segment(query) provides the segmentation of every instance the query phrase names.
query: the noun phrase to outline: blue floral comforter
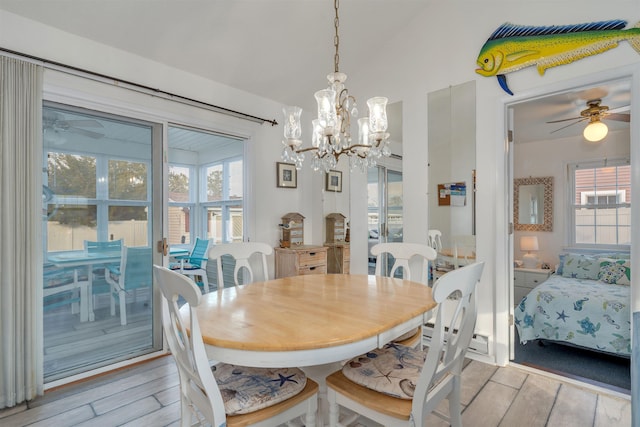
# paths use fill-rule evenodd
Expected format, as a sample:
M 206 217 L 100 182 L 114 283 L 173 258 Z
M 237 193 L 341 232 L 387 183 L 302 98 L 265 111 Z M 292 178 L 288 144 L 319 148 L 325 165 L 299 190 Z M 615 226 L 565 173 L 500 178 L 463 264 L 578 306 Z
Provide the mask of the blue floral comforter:
M 543 339 L 568 343 L 618 355 L 629 356 L 631 352 L 630 323 L 630 286 L 604 283 L 595 280 L 568 278 L 554 274 L 547 280 L 535 288 L 523 299 L 515 310 L 515 322 L 521 342 L 525 344 L 528 340 Z

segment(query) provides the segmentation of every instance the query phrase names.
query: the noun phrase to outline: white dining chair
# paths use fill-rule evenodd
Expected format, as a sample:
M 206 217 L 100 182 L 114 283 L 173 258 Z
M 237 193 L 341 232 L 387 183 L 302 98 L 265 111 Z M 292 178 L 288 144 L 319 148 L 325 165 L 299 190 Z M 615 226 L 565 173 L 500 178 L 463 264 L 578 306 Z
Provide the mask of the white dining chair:
M 456 235 L 452 237 L 453 247 L 453 255 L 455 268 L 469 264 L 475 260 L 476 242 L 476 235 Z
M 393 277 L 397 274 L 402 273 L 402 278 L 408 280 L 413 280 L 428 286 L 428 276 L 429 262 L 435 260 L 437 255 L 435 249 L 425 244 L 397 242 L 378 243 L 371 248 L 371 252 L 376 258 L 375 275 L 379 275 Z M 422 331 L 420 327 L 415 330 L 410 331 L 397 337 L 394 341 L 404 345 L 411 346 L 417 346 L 421 345 L 422 339 Z M 392 266 L 387 266 L 387 271 L 383 271 L 384 266 L 383 257 L 386 254 L 392 258 L 387 257 L 389 264 L 393 260 Z M 412 274 L 410 262 L 417 262 L 417 268 L 414 264 L 414 273 Z
M 154 268 L 154 276 L 162 295 L 163 311 L 163 328 L 169 347 L 177 365 L 180 381 L 181 426 L 190 426 L 195 419 L 200 425 L 223 426 L 277 426 L 303 416 L 304 425 L 314 426 L 317 407 L 318 384 L 310 379 L 298 368 L 252 368 L 221 363 L 210 366 L 195 309 L 200 303 L 203 296 L 196 284 L 188 277 L 156 264 Z M 185 324 L 181 316 L 179 303 L 185 301 L 189 321 Z
M 430 262 L 430 279 L 435 277 L 437 273 L 437 269 L 439 262 L 439 257 L 443 247 L 442 244 L 442 232 L 437 229 L 428 229 L 428 245 L 435 249 L 437 253 L 436 260 Z
M 397 242 L 388 242 L 384 243 L 378 243 L 371 248 L 371 252 L 376 258 L 376 262 L 375 275 L 383 275 L 393 277 L 400 271 L 403 279 L 417 281 L 424 284 L 428 284 L 428 262 L 434 260 L 437 255 L 435 249 L 425 244 Z M 384 264 L 382 258 L 384 254 L 390 255 L 393 259 L 393 263 L 388 267 L 387 272 L 383 272 Z M 414 260 L 418 262 L 417 269 L 414 265 L 413 275 L 410 266 L 410 260 Z M 389 262 L 392 261 L 388 258 Z
M 473 334 L 477 315 L 476 298 L 476 288 L 482 274 L 484 262 L 479 262 L 458 269 L 444 275 L 434 284 L 433 295 L 435 301 L 440 304 L 449 299 L 455 300 L 455 311 L 450 318 L 437 311 L 433 339 L 427 351 L 391 343 L 380 349 L 376 349 L 348 361 L 343 368 L 327 377 L 330 427 L 351 424 L 361 415 L 385 426 L 424 426 L 428 415 L 432 412 L 446 420 L 454 427 L 461 427 L 461 373 L 465 355 Z M 449 402 L 449 417 L 434 411 L 444 398 Z M 353 417 L 339 422 L 340 406 L 356 413 Z
M 235 262 L 233 269 L 233 281 L 236 286 L 243 284 L 251 283 L 257 280 L 268 280 L 268 271 L 267 256 L 272 254 L 273 249 L 269 244 L 258 242 L 237 242 L 228 244 L 216 245 L 210 248 L 208 254 L 208 260 L 216 264 L 218 289 L 224 288 L 224 273 L 225 269 L 228 265 L 228 261 L 223 260 L 224 255 L 232 257 Z M 260 265 L 260 276 L 258 276 L 257 265 Z
M 428 245 L 435 249 L 437 253 L 442 250 L 442 233 L 440 230 L 434 229 L 429 229 L 428 232 Z

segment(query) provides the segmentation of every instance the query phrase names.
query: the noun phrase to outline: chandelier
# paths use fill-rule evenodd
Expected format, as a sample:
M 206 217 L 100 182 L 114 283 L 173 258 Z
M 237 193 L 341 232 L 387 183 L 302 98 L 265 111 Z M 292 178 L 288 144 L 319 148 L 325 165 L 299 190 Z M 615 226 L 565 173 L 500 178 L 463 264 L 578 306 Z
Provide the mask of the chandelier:
M 335 168 L 341 155 L 349 157 L 351 170 L 359 168 L 363 171 L 376 165 L 379 158 L 390 156 L 389 135 L 386 131 L 388 124 L 386 112 L 387 97 L 373 97 L 367 101 L 369 116 L 357 120 L 358 136 L 355 142 L 351 135 L 351 119 L 359 116 L 356 101 L 345 86 L 347 75 L 339 71 L 339 31 L 338 0 L 334 0 L 335 17 L 334 22 L 335 33 L 334 40 L 335 53 L 334 58 L 334 72 L 327 75 L 329 87 L 315 93 L 318 109 L 317 119 L 312 120 L 312 145 L 303 149 L 301 137 L 302 130 L 300 120 L 302 109 L 296 106 L 283 107 L 284 121 L 284 134 L 282 158 L 284 162 L 293 162 L 298 170 L 302 168 L 306 151 L 312 155 L 311 167 L 315 171 L 321 170 L 328 171 Z

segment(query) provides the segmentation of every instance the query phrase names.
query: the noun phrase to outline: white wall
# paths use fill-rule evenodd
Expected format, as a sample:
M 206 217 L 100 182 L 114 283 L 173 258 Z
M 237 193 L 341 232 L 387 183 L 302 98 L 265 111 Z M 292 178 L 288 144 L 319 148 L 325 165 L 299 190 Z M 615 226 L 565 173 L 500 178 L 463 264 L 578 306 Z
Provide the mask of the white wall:
M 428 227 L 427 178 L 427 93 L 471 80 L 476 80 L 476 100 L 477 225 L 477 258 L 486 262 L 479 294 L 480 311 L 476 330 L 491 337 L 491 360 L 501 364 L 508 363 L 509 269 L 506 261 L 510 259 L 511 249 L 505 237 L 508 223 L 508 192 L 506 188 L 505 123 L 505 102 L 540 91 L 546 87 L 602 71 L 640 63 L 640 55 L 624 41 L 613 50 L 569 64 L 550 69 L 541 77 L 533 66 L 507 75 L 510 87 L 516 96 L 511 98 L 499 86 L 495 78 L 485 78 L 475 73 L 477 55 L 485 41 L 498 26 L 505 22 L 530 25 L 556 25 L 589 22 L 619 18 L 628 20 L 630 27 L 640 20 L 640 4 L 638 0 L 608 2 L 605 10 L 598 1 L 529 2 L 504 0 L 488 2 L 442 2 L 407 23 L 405 31 L 390 37 L 389 44 L 381 49 L 383 60 L 376 58 L 358 70 L 352 70 L 351 90 L 365 97 L 374 93 L 383 93 L 393 101 L 402 100 L 404 107 L 403 141 L 405 192 L 405 234 L 417 241 L 426 241 Z
M 536 253 L 540 261 L 549 263 L 552 267 L 558 263 L 558 256 L 563 250 L 566 245 L 567 198 L 566 189 L 566 164 L 576 162 L 629 157 L 630 152 L 629 131 L 611 131 L 603 142 L 595 144 L 587 144 L 581 136 L 577 137 L 515 144 L 514 149 L 514 178 L 541 177 L 553 176 L 553 232 L 544 232 L 516 231 L 514 239 L 514 254 L 516 259 L 522 259 L 522 253 L 519 248 L 518 242 L 521 235 L 534 235 L 538 237 L 540 251 Z
M 495 78 L 484 78 L 475 73 L 475 61 L 481 47 L 492 32 L 505 21 L 530 25 L 569 24 L 619 18 L 628 20 L 632 26 L 640 19 L 640 0 L 611 0 L 604 9 L 601 0 L 568 0 L 560 2 L 531 2 L 504 0 L 488 2 L 439 2 L 407 23 L 404 31 L 389 35 L 388 45 L 381 47 L 379 56 L 351 71 L 350 89 L 362 100 L 381 93 L 387 95 L 391 102 L 403 101 L 403 158 L 405 235 L 416 241 L 426 241 L 428 226 L 427 162 L 427 92 L 476 79 L 476 137 L 478 243 L 477 254 L 486 264 L 479 292 L 480 311 L 477 326 L 478 331 L 491 337 L 491 356 L 486 360 L 504 364 L 508 359 L 508 271 L 506 263 L 511 253 L 505 239 L 508 209 L 508 197 L 504 182 L 506 175 L 504 123 L 504 103 L 511 98 L 500 89 Z M 280 106 L 270 101 L 103 46 L 39 25 L 0 10 L 3 47 L 116 76 L 191 97 L 269 118 L 280 117 Z M 312 229 L 304 234 L 311 243 L 322 243 L 323 202 L 318 189 L 322 187 L 323 177 L 305 170 L 298 176 L 298 190 L 275 189 L 275 163 L 280 160 L 281 127 L 237 125 L 250 134 L 252 150 L 250 161 L 255 178 L 250 184 L 258 213 L 249 236 L 275 245 L 278 239 L 277 225 L 281 214 L 291 211 L 303 213 Z M 604 70 L 640 63 L 640 55 L 623 41 L 620 46 L 608 52 L 549 70 L 543 77 L 532 67 L 508 75 L 510 86 L 518 98 L 549 85 Z M 353 174 L 348 181 L 344 176 L 351 190 L 352 258 L 366 257 L 366 176 Z M 361 272 L 365 265 L 352 262 L 352 271 Z M 336 200 L 336 209 L 342 209 L 345 204 Z M 636 171 L 636 184 L 640 178 Z

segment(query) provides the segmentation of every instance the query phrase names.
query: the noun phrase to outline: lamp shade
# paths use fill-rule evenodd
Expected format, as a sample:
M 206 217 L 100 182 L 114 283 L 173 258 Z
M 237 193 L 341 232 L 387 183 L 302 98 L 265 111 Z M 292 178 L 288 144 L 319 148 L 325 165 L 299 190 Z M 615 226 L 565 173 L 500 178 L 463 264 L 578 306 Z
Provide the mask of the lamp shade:
M 538 259 L 536 255 L 531 253 L 531 251 L 538 251 L 539 248 L 537 236 L 522 236 L 520 239 L 520 250 L 528 252 L 523 255 L 523 267 L 532 269 L 536 268 L 538 264 Z
M 520 239 L 520 247 L 521 251 L 538 251 L 539 249 L 537 236 L 522 236 Z
M 605 138 L 608 132 L 608 127 L 602 121 L 597 120 L 588 124 L 585 128 L 583 132 L 585 139 L 591 142 L 596 142 L 600 141 Z

